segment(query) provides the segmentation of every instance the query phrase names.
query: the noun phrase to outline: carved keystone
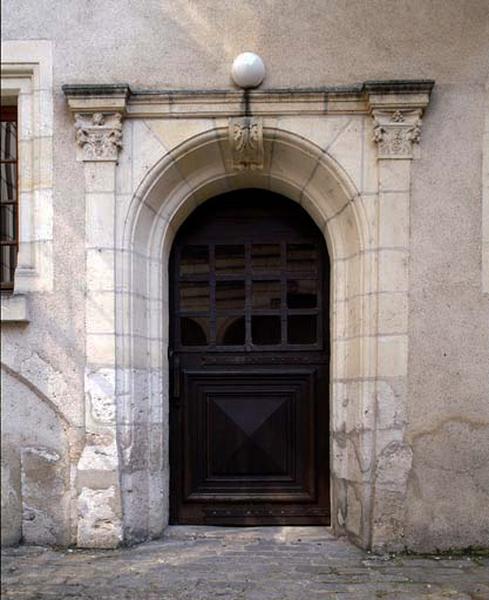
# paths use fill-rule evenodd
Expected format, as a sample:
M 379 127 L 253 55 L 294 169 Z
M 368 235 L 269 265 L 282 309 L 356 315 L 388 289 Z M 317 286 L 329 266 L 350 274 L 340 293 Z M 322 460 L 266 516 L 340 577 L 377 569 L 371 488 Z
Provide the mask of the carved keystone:
M 263 142 L 263 128 L 261 119 L 253 117 L 243 117 L 241 118 L 231 118 L 229 124 L 229 136 L 232 155 L 233 168 L 238 170 L 251 169 L 259 169 L 263 168 L 264 155 Z

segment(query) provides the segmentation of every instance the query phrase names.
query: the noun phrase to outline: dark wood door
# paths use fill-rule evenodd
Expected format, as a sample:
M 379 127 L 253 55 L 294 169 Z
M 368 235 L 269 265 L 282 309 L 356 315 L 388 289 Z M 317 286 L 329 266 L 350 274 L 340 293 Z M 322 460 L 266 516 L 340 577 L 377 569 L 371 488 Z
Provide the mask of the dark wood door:
M 328 308 L 329 262 L 322 234 L 300 206 L 283 197 L 262 190 L 248 189 L 214 198 L 195 211 L 176 236 L 171 259 L 171 322 L 170 365 L 172 375 L 170 408 L 171 514 L 172 523 L 246 525 L 273 524 L 329 524 L 328 415 L 328 371 L 329 367 Z

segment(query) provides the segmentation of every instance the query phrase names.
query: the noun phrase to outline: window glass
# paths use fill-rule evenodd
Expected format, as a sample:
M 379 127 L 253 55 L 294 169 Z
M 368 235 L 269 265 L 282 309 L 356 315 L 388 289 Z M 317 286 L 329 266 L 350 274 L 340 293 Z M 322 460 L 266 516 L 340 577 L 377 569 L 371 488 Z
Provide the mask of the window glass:
M 252 304 L 253 308 L 264 309 L 280 309 L 281 305 L 281 286 L 280 281 L 253 281 L 252 286 Z
M 0 122 L 0 160 L 17 160 L 17 123 L 14 121 L 4 120 L 4 116 L 2 113 L 2 119 Z
M 317 248 L 312 244 L 287 244 L 287 268 L 289 272 L 316 272 L 317 268 Z
M 15 204 L 2 204 L 0 207 L 0 238 L 2 242 L 15 242 L 16 238 L 16 208 L 17 208 Z
M 279 270 L 281 265 L 280 248 L 280 244 L 253 244 L 251 248 L 251 264 L 253 271 L 257 272 L 264 271 L 275 271 Z
M 221 317 L 217 318 L 216 327 L 216 337 L 218 345 L 245 345 L 245 317 L 238 317 L 228 316 L 226 317 Z
M 317 335 L 317 317 L 314 315 L 288 315 L 287 332 L 288 344 L 311 344 L 316 343 Z
M 209 299 L 209 286 L 208 282 L 190 281 L 182 281 L 180 284 L 180 310 L 183 312 L 208 312 L 210 304 Z
M 252 316 L 251 320 L 252 334 L 252 340 L 255 345 L 276 345 L 281 343 L 281 323 L 280 316 Z
M 217 311 L 228 310 L 240 310 L 244 308 L 245 300 L 245 285 L 244 281 L 218 281 L 216 284 L 216 307 Z
M 180 275 L 204 275 L 209 273 L 209 260 L 208 247 L 206 246 L 188 245 L 190 246 L 184 246 L 181 251 L 180 264 Z
M 245 251 L 243 245 L 216 245 L 215 250 L 215 266 L 216 274 L 222 274 L 220 273 L 230 274 L 243 272 L 245 265 Z
M 181 342 L 183 346 L 204 346 L 208 344 L 209 336 L 209 319 L 205 317 L 182 317 L 180 320 L 180 326 Z
M 1 199 L 2 204 L 16 201 L 17 191 L 16 180 L 17 182 L 17 167 L 16 163 L 10 162 L 0 163 Z
M 313 279 L 289 279 L 287 283 L 287 304 L 288 308 L 296 309 L 307 308 L 315 308 L 317 305 L 317 280 Z
M 13 289 L 14 273 L 17 260 L 18 235 L 17 180 L 17 118 L 16 107 L 12 106 L 1 107 L 0 128 L 0 243 L 1 247 L 0 258 L 0 281 L 2 289 Z

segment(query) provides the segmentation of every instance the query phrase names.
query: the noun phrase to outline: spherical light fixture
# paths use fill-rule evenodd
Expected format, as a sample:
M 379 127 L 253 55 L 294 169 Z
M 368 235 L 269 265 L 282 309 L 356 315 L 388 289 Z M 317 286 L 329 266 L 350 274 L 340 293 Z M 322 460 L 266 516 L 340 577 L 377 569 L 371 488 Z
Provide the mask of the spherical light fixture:
M 256 54 L 252 52 L 245 52 L 238 55 L 235 59 L 232 66 L 231 73 L 232 78 L 236 85 L 245 89 L 258 87 L 261 84 L 265 76 L 265 66 L 261 58 Z

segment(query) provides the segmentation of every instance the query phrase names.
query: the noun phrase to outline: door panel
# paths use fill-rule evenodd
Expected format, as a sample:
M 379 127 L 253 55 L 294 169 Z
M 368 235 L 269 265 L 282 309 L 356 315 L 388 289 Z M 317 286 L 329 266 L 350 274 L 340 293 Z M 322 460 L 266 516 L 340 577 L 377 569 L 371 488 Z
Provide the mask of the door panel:
M 177 523 L 250 524 L 284 523 L 296 524 L 329 523 L 328 422 L 328 293 L 329 265 L 322 235 L 302 209 L 287 199 L 259 190 L 245 190 L 212 200 L 195 212 L 176 237 L 171 260 L 172 319 L 171 330 L 171 366 L 173 373 L 170 408 L 171 428 L 171 521 Z
M 299 494 L 301 498 L 312 500 L 315 490 L 312 468 L 306 474 L 304 464 L 312 465 L 314 441 L 308 434 L 314 407 L 314 371 L 306 370 L 285 373 L 276 370 L 214 371 L 185 372 L 183 390 L 189 399 L 184 417 L 186 425 L 185 436 L 192 446 L 186 457 L 185 471 L 193 475 L 187 482 L 184 500 L 210 496 L 228 498 L 231 494 L 246 495 L 253 491 L 254 499 L 272 499 L 275 494 L 293 499 Z

